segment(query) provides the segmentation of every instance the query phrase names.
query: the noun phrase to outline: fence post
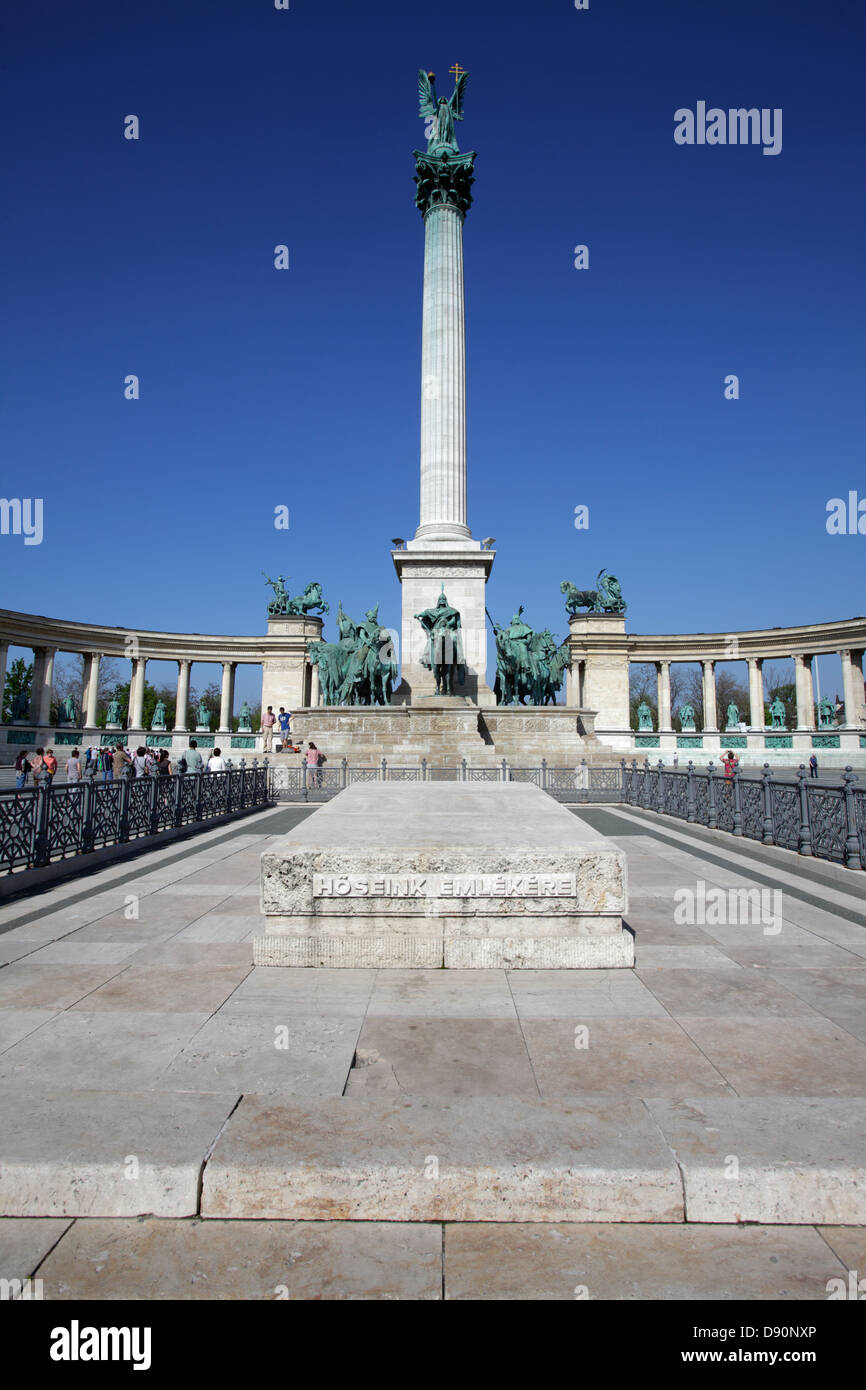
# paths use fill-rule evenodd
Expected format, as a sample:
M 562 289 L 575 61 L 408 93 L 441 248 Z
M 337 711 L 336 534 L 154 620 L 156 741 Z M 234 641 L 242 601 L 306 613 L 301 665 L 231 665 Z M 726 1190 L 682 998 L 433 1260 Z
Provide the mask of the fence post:
M 386 760 L 383 755 L 380 763 L 379 780 L 384 782 L 386 779 L 386 773 L 387 765 Z
M 696 823 L 696 801 L 694 777 L 694 766 L 693 761 L 689 759 L 686 772 L 687 784 L 687 823 Z
M 50 859 L 49 830 L 49 814 L 51 790 L 50 779 L 46 773 L 45 779 L 40 777 L 36 789 L 37 806 L 36 810 L 33 855 L 33 863 L 36 867 L 49 863 Z
M 348 784 L 348 765 L 347 758 L 343 757 L 341 760 L 341 789 L 345 789 Z
M 422 757 L 421 764 L 421 781 L 426 783 L 427 779 L 427 761 L 426 757 Z
M 194 821 L 200 821 L 202 818 L 202 781 L 203 773 L 196 773 L 192 775 L 196 778 Z M 255 774 L 256 762 L 255 757 L 253 760 L 253 769 Z
M 183 804 L 182 793 L 184 773 L 180 772 L 172 774 L 172 781 L 174 785 L 174 804 L 173 823 L 175 827 L 179 827 L 182 823 L 182 810 Z
M 232 786 L 233 770 L 230 763 L 226 772 L 226 813 L 231 812 L 232 808 Z
M 461 760 L 461 781 L 467 781 L 467 761 L 464 756 Z
M 540 783 L 542 791 L 547 789 L 547 766 L 546 759 L 542 757 L 541 764 L 541 774 Z
M 508 780 L 507 775 L 507 760 L 503 757 L 501 764 L 501 779 L 504 783 Z
M 762 779 L 764 803 L 762 844 L 772 845 L 775 843 L 773 819 L 772 790 L 771 786 L 772 776 L 770 766 L 766 761 L 761 772 Z
M 121 775 L 120 779 L 115 779 L 115 783 L 119 782 L 117 839 L 119 843 L 126 843 L 129 838 L 129 806 L 130 784 L 127 777 Z
M 715 796 L 714 767 L 712 761 L 708 765 L 708 828 L 718 828 L 718 822 Z
M 797 776 L 798 776 L 800 805 L 800 821 L 798 853 L 805 856 L 812 856 L 811 832 L 805 764 L 801 764 Z
M 845 862 L 847 867 L 860 870 L 863 866 L 861 860 L 859 838 L 856 823 L 856 816 L 854 798 L 854 783 L 858 780 L 850 765 L 845 768 L 843 776 L 843 791 L 845 802 L 847 829 L 847 835 L 845 849 Z
M 739 767 L 735 767 L 732 779 L 733 823 L 732 832 L 734 836 L 743 837 L 743 825 L 741 799 L 741 792 Z
M 660 758 L 657 765 L 658 784 L 656 800 L 656 811 L 662 814 L 665 810 L 665 800 L 663 770 L 664 765 L 662 759 Z
M 148 792 L 149 808 L 149 826 L 151 834 L 156 834 L 158 830 L 158 821 L 157 780 L 155 776 L 149 776 Z

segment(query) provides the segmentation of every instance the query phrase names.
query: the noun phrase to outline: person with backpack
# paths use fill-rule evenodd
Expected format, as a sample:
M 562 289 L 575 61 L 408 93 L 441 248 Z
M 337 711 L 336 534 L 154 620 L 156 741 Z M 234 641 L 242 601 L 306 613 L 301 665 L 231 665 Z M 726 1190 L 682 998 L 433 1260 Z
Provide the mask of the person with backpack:
M 34 785 L 38 785 L 40 775 L 43 771 L 44 763 L 44 749 L 41 747 L 37 747 L 31 766 Z
M 138 747 L 134 756 L 131 761 L 132 768 L 135 778 L 141 778 L 147 773 L 147 764 L 146 749 L 143 747 Z
M 58 766 L 57 760 L 52 749 L 50 748 L 46 750 L 43 761 L 45 770 L 48 772 L 51 782 L 56 774 Z
M 130 765 L 131 760 L 121 746 L 118 743 L 115 747 L 112 757 L 112 770 L 115 779 L 124 775 Z
M 193 738 L 189 742 L 189 747 L 182 753 L 179 762 L 179 770 L 190 774 L 201 773 L 204 766 L 202 756 L 198 749 L 197 740 Z
M 16 789 L 22 789 L 26 784 L 28 775 L 31 770 L 31 764 L 23 750 L 18 753 L 15 763 L 16 781 L 15 783 Z
M 96 756 L 96 771 L 102 774 L 103 783 L 113 780 L 113 749 L 109 747 L 104 748 L 100 747 Z

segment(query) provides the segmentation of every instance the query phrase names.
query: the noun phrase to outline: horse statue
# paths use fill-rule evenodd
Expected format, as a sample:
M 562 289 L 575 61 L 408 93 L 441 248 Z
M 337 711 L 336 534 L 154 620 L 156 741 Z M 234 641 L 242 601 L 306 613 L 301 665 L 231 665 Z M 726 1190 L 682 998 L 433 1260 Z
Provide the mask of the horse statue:
M 265 574 L 266 583 L 274 589 L 274 598 L 268 603 L 267 612 L 269 617 L 296 615 L 305 615 L 315 609 L 325 613 L 329 612 L 329 605 L 324 600 L 320 581 L 308 583 L 302 595 L 291 598 L 286 588 L 287 577 L 281 575 L 275 580 Z
M 566 597 L 566 606 L 569 616 L 576 616 L 578 609 L 584 608 L 593 613 L 625 613 L 627 606 L 623 599 L 619 580 L 605 569 L 601 569 L 597 577 L 596 589 L 587 591 L 580 590 L 567 579 L 560 584 L 560 590 Z

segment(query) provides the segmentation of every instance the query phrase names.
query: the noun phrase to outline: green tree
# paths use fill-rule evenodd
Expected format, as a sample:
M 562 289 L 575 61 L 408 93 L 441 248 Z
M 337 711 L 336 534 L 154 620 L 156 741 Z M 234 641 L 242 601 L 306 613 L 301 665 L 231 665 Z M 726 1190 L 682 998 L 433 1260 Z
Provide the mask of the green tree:
M 29 702 L 32 692 L 33 663 L 27 664 L 23 658 L 18 658 L 7 668 L 2 700 L 2 722 L 9 722 L 11 718 L 12 701 L 18 696 L 24 696 Z

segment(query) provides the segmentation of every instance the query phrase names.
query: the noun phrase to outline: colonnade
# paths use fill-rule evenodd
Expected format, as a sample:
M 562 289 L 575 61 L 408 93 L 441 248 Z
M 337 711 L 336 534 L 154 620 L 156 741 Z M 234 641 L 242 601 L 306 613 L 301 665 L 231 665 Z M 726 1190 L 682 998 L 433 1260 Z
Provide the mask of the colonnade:
M 843 647 L 838 652 L 841 661 L 844 711 L 843 725 L 849 727 L 858 727 L 864 723 L 864 651 Z M 816 728 L 813 668 L 814 654 L 793 653 L 796 708 L 796 726 L 798 730 L 810 731 Z M 767 657 L 747 657 L 749 700 L 749 728 L 762 731 L 766 725 L 763 680 L 763 665 Z M 718 658 L 701 659 L 704 726 L 704 732 L 719 732 L 716 690 L 716 668 L 720 663 Z M 658 732 L 673 732 L 670 675 L 673 658 L 653 661 L 656 670 L 657 688 Z M 731 656 L 724 659 L 733 663 L 744 658 Z M 680 663 L 688 658 L 677 657 Z

